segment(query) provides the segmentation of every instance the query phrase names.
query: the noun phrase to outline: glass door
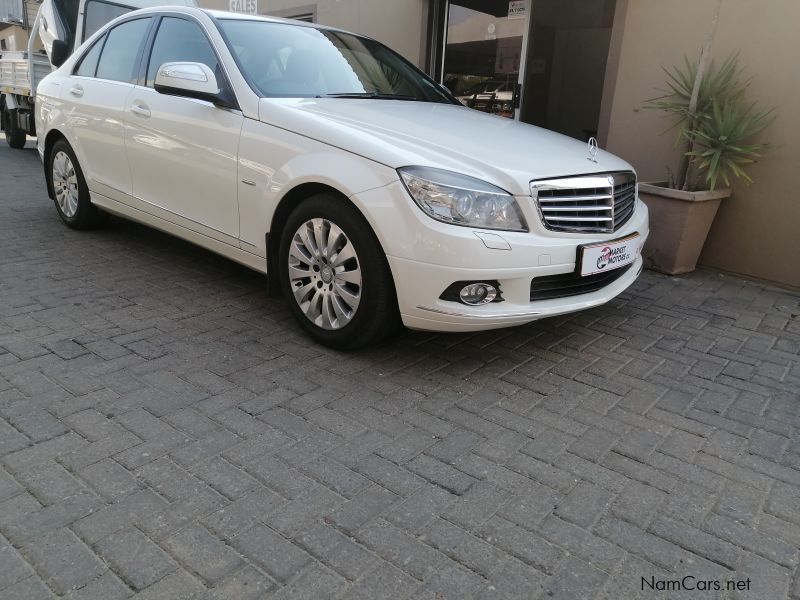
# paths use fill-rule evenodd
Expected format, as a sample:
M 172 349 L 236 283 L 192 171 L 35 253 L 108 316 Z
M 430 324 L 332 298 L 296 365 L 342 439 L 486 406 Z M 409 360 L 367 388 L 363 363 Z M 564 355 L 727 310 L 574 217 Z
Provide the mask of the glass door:
M 521 74 L 525 72 L 526 39 L 530 14 L 531 0 L 453 0 L 448 3 L 447 12 L 445 49 L 443 58 L 442 81 L 463 104 L 475 109 L 509 118 L 518 118 L 521 92 Z

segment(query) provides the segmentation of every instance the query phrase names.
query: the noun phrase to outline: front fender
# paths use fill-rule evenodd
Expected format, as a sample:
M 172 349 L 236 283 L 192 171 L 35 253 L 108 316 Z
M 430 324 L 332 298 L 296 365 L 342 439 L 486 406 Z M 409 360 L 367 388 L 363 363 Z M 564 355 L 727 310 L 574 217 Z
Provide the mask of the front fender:
M 239 154 L 239 202 L 242 242 L 266 257 L 265 234 L 269 229 L 277 209 L 282 202 L 299 200 L 292 192 L 303 186 L 325 186 L 352 200 L 370 222 L 369 210 L 360 204 L 356 196 L 368 190 L 383 187 L 397 180 L 398 176 L 395 170 L 360 156 L 286 130 L 256 121 L 246 120 L 242 132 Z

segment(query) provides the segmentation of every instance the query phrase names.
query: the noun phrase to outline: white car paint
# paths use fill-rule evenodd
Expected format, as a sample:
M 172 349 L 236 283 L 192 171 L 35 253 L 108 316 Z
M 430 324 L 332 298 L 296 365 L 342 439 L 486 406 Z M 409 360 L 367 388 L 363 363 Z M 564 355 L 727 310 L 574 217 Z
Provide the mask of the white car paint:
M 277 205 L 291 190 L 308 183 L 327 185 L 351 200 L 372 227 L 389 261 L 403 323 L 412 329 L 470 331 L 513 325 L 604 304 L 631 285 L 643 267 L 640 255 L 626 274 L 605 288 L 581 296 L 533 302 L 529 298 L 531 278 L 574 271 L 578 246 L 638 234 L 642 246 L 648 234 L 648 210 L 637 198 L 634 216 L 613 234 L 559 233 L 545 228 L 531 196 L 530 182 L 535 179 L 634 170 L 627 162 L 601 150 L 592 160 L 585 144 L 555 133 L 455 105 L 400 101 L 332 98 L 260 98 L 246 81 L 213 21 L 223 13 L 178 7 L 167 9 L 198 21 L 209 38 L 238 100 L 239 110 L 219 108 L 206 101 L 162 95 L 149 88 L 77 77 L 70 74 L 83 52 L 78 50 L 63 66 L 43 80 L 38 90 L 37 121 L 39 155 L 44 156 L 49 133 L 56 130 L 69 141 L 86 173 L 92 202 L 108 211 L 167 231 L 262 272 L 267 272 L 267 236 Z M 437 222 L 418 207 L 399 178 L 397 169 L 414 164 L 462 173 L 493 184 L 515 196 L 530 230 L 526 232 L 492 231 Z M 498 280 L 505 301 L 481 306 L 468 306 L 438 298 L 447 285 L 463 280 Z M 165 9 L 152 8 L 134 13 L 143 16 L 161 14 Z M 68 92 L 76 85 L 84 87 L 82 98 Z M 478 235 L 489 233 L 492 241 L 487 244 Z M 86 105 L 97 94 L 97 104 Z

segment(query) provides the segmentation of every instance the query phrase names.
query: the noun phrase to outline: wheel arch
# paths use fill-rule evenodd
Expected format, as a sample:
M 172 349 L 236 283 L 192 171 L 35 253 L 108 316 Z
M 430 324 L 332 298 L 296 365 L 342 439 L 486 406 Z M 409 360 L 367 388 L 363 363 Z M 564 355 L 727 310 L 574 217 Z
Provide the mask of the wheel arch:
M 271 296 L 279 296 L 281 293 L 280 289 L 278 261 L 280 240 L 288 218 L 295 207 L 304 200 L 316 195 L 326 193 L 334 195 L 352 206 L 362 217 L 369 226 L 372 233 L 385 255 L 386 248 L 372 221 L 366 212 L 344 192 L 327 183 L 314 181 L 301 183 L 292 188 L 282 197 L 273 213 L 269 229 L 266 235 L 267 272 L 268 278 L 268 291 Z

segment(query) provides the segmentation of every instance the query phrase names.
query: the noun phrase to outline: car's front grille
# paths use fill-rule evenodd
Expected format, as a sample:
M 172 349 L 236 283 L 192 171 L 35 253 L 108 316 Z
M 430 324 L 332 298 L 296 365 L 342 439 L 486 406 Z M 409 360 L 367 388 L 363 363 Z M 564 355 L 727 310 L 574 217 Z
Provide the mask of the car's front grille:
M 636 198 L 636 178 L 632 172 L 616 173 L 562 178 L 536 181 L 531 182 L 531 192 L 541 214 L 545 227 L 550 230 L 566 232 L 605 233 L 614 232 L 630 219 L 634 211 Z
M 534 278 L 531 283 L 530 292 L 530 301 L 547 300 L 575 296 L 595 292 L 612 283 L 629 271 L 632 265 L 628 265 L 611 271 L 585 276 L 573 272 Z

